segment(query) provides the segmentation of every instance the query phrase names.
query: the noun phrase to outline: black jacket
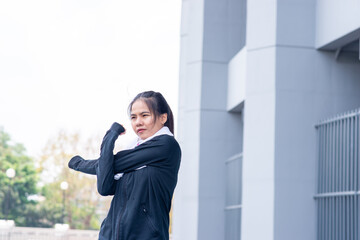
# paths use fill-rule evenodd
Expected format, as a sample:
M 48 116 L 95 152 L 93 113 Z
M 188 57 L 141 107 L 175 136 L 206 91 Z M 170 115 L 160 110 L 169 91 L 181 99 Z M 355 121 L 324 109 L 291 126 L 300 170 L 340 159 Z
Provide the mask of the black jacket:
M 180 163 L 181 151 L 178 143 L 172 136 L 166 135 L 157 136 L 138 146 L 133 149 L 120 151 L 115 155 L 113 155 L 114 144 L 119 135 L 123 130 L 121 125 L 114 123 L 106 134 L 101 145 L 101 149 L 100 158 L 96 160 L 85 160 L 79 156 L 73 157 L 69 163 L 69 167 L 75 170 L 91 174 L 97 174 L 97 185 L 98 191 L 102 196 L 110 195 L 114 195 L 109 212 L 102 224 L 99 235 L 99 240 L 158 240 L 169 239 L 169 214 L 173 192 L 177 182 L 177 177 Z M 125 174 L 118 181 L 114 180 L 114 175 L 121 172 Z M 146 167 L 136 171 L 136 168 L 146 165 Z

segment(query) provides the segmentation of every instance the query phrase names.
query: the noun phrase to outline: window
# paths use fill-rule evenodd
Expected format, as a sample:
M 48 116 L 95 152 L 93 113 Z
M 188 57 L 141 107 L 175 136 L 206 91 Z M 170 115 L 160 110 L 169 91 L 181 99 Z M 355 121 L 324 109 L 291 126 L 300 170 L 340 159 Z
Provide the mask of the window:
M 242 152 L 232 157 L 226 161 L 226 196 L 225 219 L 225 234 L 226 232 L 225 240 L 240 240 L 241 214 L 241 196 L 242 188 L 241 190 L 242 162 Z
M 226 173 L 225 176 L 225 203 L 224 210 L 225 234 L 224 239 L 229 240 L 241 240 L 241 222 L 242 204 L 241 206 L 242 198 L 242 176 L 243 148 L 244 114 L 243 115 L 244 107 L 244 102 L 241 102 L 229 112 L 226 125 L 228 130 L 226 134 L 229 151 L 229 158 L 224 160 Z

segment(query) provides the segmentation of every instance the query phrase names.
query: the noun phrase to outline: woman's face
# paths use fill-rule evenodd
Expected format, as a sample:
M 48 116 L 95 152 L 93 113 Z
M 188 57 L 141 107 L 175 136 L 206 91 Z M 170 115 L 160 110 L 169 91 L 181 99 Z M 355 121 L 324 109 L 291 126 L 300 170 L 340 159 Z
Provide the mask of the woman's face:
M 153 135 L 159 130 L 163 127 L 167 119 L 167 114 L 163 114 L 155 120 L 155 115 L 151 113 L 147 105 L 143 100 L 139 99 L 134 102 L 131 109 L 131 121 L 132 127 L 135 133 L 143 140 Z

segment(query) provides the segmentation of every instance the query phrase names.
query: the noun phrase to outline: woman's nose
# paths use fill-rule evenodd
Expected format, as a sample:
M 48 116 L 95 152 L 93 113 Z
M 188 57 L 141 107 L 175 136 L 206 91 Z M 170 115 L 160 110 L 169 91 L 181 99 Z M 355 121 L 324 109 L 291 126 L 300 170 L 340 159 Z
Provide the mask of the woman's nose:
M 136 120 L 136 124 L 137 126 L 142 125 L 142 121 L 141 118 L 137 118 Z

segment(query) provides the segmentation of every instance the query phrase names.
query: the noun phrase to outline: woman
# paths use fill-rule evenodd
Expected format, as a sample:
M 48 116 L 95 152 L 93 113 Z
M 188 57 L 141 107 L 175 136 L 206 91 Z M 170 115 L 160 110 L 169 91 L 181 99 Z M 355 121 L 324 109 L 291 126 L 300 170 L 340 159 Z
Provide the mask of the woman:
M 136 240 L 169 239 L 169 214 L 174 189 L 176 185 L 181 155 L 181 151 L 179 145 L 173 136 L 173 117 L 171 109 L 162 95 L 157 92 L 149 91 L 138 94 L 129 105 L 129 110 L 132 128 L 138 136 L 138 140 L 134 148 L 121 151 L 113 155 L 114 144 L 118 136 L 125 133 L 125 129 L 118 123 L 114 123 L 107 132 L 101 145 L 100 157 L 96 160 L 85 160 L 79 156 L 73 157 L 69 163 L 69 167 L 75 170 L 90 174 L 97 174 L 97 190 L 102 196 L 113 195 L 110 209 L 107 216 L 100 227 L 99 240 Z

